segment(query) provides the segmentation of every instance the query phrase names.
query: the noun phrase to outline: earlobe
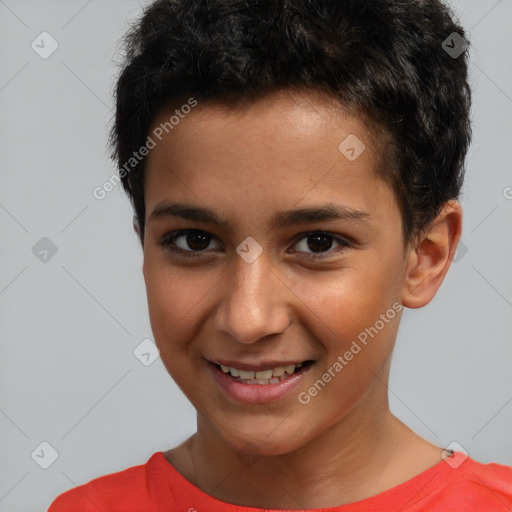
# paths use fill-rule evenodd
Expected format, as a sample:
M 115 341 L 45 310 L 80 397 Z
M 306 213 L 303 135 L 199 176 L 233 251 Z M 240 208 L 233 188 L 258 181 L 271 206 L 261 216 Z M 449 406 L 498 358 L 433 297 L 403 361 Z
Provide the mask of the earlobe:
M 423 307 L 431 301 L 441 285 L 453 259 L 462 231 L 462 208 L 457 200 L 449 200 L 443 207 L 419 242 L 415 247 L 410 247 L 406 260 L 402 297 L 402 303 L 405 307 L 414 308 Z
M 140 239 L 140 228 L 138 220 L 136 214 L 134 214 L 132 224 L 133 222 L 133 228 L 139 237 Z
M 137 235 L 142 247 L 142 250 L 144 250 L 144 242 L 143 237 L 141 234 L 141 228 L 140 223 L 136 214 L 134 214 L 133 217 L 133 223 L 132 221 L 133 228 Z

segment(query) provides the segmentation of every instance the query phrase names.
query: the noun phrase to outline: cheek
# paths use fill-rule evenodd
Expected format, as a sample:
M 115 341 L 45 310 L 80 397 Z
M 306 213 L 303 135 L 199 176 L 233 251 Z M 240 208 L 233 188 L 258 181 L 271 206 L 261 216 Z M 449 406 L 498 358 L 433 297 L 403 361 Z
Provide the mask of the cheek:
M 170 266 L 149 262 L 145 262 L 145 270 L 144 274 L 150 320 L 155 340 L 160 350 L 164 350 L 165 345 L 178 343 L 181 337 L 176 335 L 176 331 L 182 328 L 186 321 L 187 315 L 200 301 L 204 294 L 199 287 L 187 284 L 181 273 L 172 270 Z
M 301 293 L 310 309 L 308 326 L 312 333 L 323 345 L 325 357 L 316 377 L 329 379 L 328 390 L 322 397 L 330 405 L 326 408 L 335 411 L 339 409 L 347 410 L 364 395 L 391 353 L 398 329 L 400 316 L 395 309 L 399 308 L 400 289 L 396 263 L 391 254 L 386 262 L 369 253 L 364 262 L 362 257 L 358 266 L 348 266 L 330 276 L 302 286 Z
M 190 356 L 187 340 L 191 340 L 194 334 L 193 330 L 198 321 L 195 317 L 198 305 L 204 296 L 204 290 L 190 285 L 181 273 L 171 270 L 170 266 L 146 264 L 144 275 L 145 279 L 149 314 L 151 327 L 155 342 L 160 352 L 161 361 L 175 382 L 186 396 L 193 402 L 193 398 L 199 391 L 196 387 L 196 379 L 191 378 L 194 373 L 194 361 Z
M 335 422 L 341 414 L 345 414 L 363 398 L 371 387 L 392 352 L 399 325 L 400 305 L 396 298 L 398 294 L 396 284 L 382 273 L 370 271 L 364 272 L 346 272 L 344 276 L 324 286 L 321 293 L 317 291 L 314 300 L 308 299 L 315 314 L 309 313 L 309 327 L 316 338 L 321 341 L 325 352 L 325 357 L 316 374 L 314 387 L 304 390 L 312 399 L 312 403 L 317 405 L 316 414 L 326 422 Z M 317 384 L 319 379 L 325 382 L 325 388 L 322 383 Z
M 215 292 L 215 288 L 227 277 L 218 272 L 195 272 L 189 268 L 180 268 L 176 266 L 171 266 L 168 262 L 155 261 L 148 258 L 145 262 L 144 276 L 145 280 L 150 322 L 155 342 L 160 351 L 161 358 L 164 364 L 173 377 L 180 379 L 181 374 L 191 373 L 198 355 L 194 351 L 194 346 L 189 342 L 201 335 L 198 331 L 212 312 L 207 303 L 208 295 Z
M 387 261 L 370 253 L 360 258 L 358 262 L 331 273 L 326 273 L 295 281 L 293 288 L 295 293 L 299 296 L 307 307 L 304 314 L 308 314 L 313 320 L 313 324 L 319 326 L 318 338 L 334 346 L 343 342 L 348 343 L 364 329 L 373 325 L 400 297 L 400 283 L 396 260 L 392 256 L 388 256 Z
M 148 250 L 145 255 L 144 266 L 144 274 L 149 312 L 157 328 L 165 324 L 171 325 L 183 320 L 191 309 L 199 304 L 214 283 L 205 272 L 194 272 L 192 268 L 180 267 L 169 262 L 164 255 L 155 254 Z

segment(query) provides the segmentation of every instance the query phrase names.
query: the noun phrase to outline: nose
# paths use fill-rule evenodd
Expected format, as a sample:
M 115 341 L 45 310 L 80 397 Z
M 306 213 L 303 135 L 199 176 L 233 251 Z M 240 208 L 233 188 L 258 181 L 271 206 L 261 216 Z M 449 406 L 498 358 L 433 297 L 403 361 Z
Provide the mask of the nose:
M 220 302 L 215 312 L 214 323 L 217 330 L 228 334 L 239 343 L 252 344 L 266 336 L 284 332 L 290 323 L 290 305 L 287 299 L 291 293 L 275 270 L 271 268 L 267 258 L 262 254 L 252 264 L 235 255 L 232 271 L 226 275 L 222 289 Z

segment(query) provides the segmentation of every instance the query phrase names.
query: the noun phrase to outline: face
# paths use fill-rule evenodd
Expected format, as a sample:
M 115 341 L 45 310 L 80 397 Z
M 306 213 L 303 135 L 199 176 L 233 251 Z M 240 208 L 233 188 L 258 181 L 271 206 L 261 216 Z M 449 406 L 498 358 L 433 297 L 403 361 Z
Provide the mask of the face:
M 376 375 L 389 359 L 399 324 L 404 267 L 401 217 L 392 189 L 374 174 L 379 162 L 378 141 L 374 140 L 362 120 L 314 93 L 291 94 L 278 93 L 261 100 L 242 110 L 230 111 L 211 104 L 198 105 L 156 143 L 148 156 L 144 183 L 146 212 L 143 268 L 152 330 L 164 365 L 196 409 L 203 424 L 236 450 L 248 443 L 267 455 L 295 451 L 362 407 L 377 409 L 386 399 L 386 386 L 375 386 Z M 352 133 L 367 147 L 357 158 L 337 147 Z M 162 111 L 154 122 L 151 132 L 174 113 L 174 109 Z

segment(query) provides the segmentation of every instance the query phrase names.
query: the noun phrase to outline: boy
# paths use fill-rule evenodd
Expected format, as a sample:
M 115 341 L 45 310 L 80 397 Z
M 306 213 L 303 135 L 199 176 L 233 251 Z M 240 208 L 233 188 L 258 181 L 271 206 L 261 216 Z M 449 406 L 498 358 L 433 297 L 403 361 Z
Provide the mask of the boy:
M 48 512 L 101 510 L 105 512 L 307 510 L 347 512 L 376 511 L 504 511 L 512 508 L 512 467 L 479 463 L 459 452 L 448 452 L 418 436 L 389 412 L 387 388 L 391 358 L 403 308 L 418 308 L 430 303 L 447 273 L 461 235 L 462 213 L 458 198 L 463 179 L 465 155 L 470 141 L 470 100 L 465 33 L 438 0 L 200 0 L 156 0 L 128 36 L 126 61 L 116 89 L 117 107 L 111 141 L 123 185 L 135 209 L 134 225 L 145 253 L 143 267 L 152 330 L 164 366 L 197 410 L 197 432 L 181 445 L 152 455 L 147 463 L 95 479 L 56 498 Z

